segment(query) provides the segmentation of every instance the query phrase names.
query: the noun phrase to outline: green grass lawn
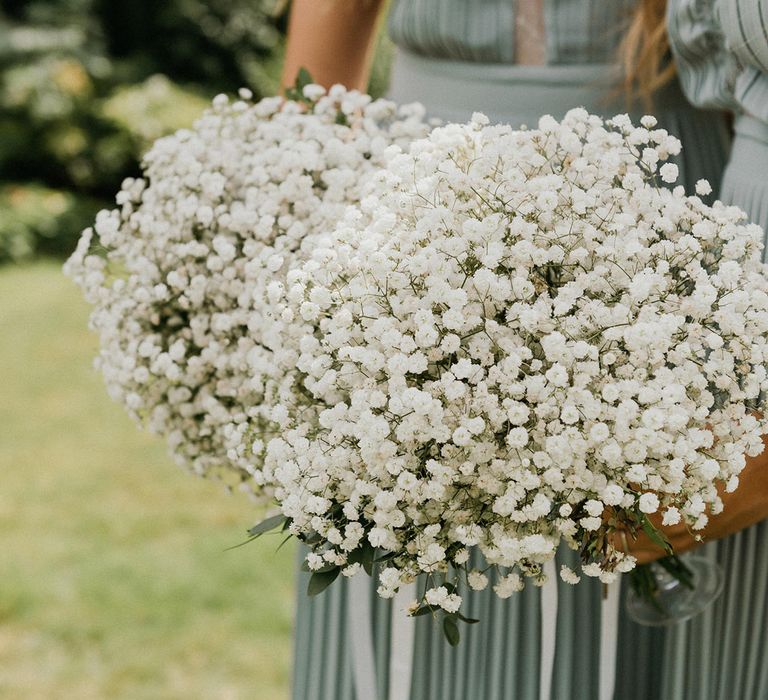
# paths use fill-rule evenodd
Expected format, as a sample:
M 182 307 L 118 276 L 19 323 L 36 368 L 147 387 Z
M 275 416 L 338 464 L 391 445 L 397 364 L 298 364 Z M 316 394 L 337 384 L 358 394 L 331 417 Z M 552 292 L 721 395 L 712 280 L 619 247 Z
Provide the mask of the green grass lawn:
M 229 552 L 224 548 L 242 541 L 245 529 L 261 515 L 244 496 L 225 494 L 219 485 L 195 478 L 173 465 L 160 439 L 141 432 L 108 397 L 91 363 L 97 343 L 86 327 L 87 309 L 73 283 L 62 276 L 58 263 L 39 263 L 29 267 L 0 269 L 0 699 L 233 699 L 278 700 L 287 696 L 292 609 L 292 546 L 275 552 L 278 540 L 272 537 Z

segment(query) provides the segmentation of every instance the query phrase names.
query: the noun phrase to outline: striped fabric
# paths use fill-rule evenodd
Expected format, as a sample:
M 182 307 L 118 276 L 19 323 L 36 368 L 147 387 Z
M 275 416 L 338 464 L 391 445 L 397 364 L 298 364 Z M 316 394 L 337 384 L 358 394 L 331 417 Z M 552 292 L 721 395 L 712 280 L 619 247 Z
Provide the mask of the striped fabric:
M 768 234 L 768 0 L 718 0 L 717 17 L 727 48 L 742 67 L 733 84 L 734 99 L 741 111 L 735 121 L 736 136 L 720 193 L 723 201 L 740 206 L 752 221 L 760 223 Z M 726 583 L 723 598 L 716 605 L 711 617 L 722 633 L 694 660 L 700 665 L 714 664 L 721 669 L 720 688 L 727 688 L 732 697 L 760 700 L 768 696 L 768 525 L 765 521 L 718 544 L 718 557 L 726 572 Z
M 697 105 L 747 113 L 768 123 L 768 0 L 669 0 L 667 14 L 669 35 L 682 85 L 691 102 Z
M 682 86 L 689 100 L 699 107 L 727 109 L 735 113 L 736 140 L 721 194 L 724 200 L 742 206 L 754 220 L 768 230 L 768 184 L 765 177 L 765 169 L 768 164 L 768 0 L 669 0 L 667 15 L 669 36 Z
M 720 0 L 717 8 L 727 47 L 737 58 L 743 67 L 734 86 L 734 96 L 743 111 L 768 123 L 768 0 Z
M 514 61 L 515 49 L 513 40 L 515 21 L 513 0 L 395 0 L 389 16 L 389 32 L 395 44 L 413 53 L 433 58 L 490 63 L 510 63 Z M 545 0 L 544 10 L 547 33 L 547 63 L 551 65 L 601 63 L 613 61 L 617 45 L 635 4 L 635 0 Z
M 738 205 L 748 214 L 750 220 L 761 225 L 768 236 L 768 179 L 765 174 L 768 167 L 768 122 L 743 114 L 735 121 L 736 137 L 728 166 L 725 172 L 721 192 L 721 199 L 726 202 Z M 768 539 L 764 543 L 765 551 L 768 552 Z M 768 251 L 764 250 L 764 258 Z

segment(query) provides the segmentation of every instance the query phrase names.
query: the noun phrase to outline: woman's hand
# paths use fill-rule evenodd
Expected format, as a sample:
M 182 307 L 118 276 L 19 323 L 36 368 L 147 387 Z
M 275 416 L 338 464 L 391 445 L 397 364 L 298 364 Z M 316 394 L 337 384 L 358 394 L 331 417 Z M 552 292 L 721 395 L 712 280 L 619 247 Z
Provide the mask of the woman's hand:
M 740 531 L 768 518 L 768 447 L 763 453 L 753 458 L 747 458 L 747 463 L 741 474 L 739 487 L 732 493 L 720 492 L 725 507 L 721 513 L 711 516 L 708 525 L 697 533 L 702 536 L 702 541 L 697 541 L 684 524 L 665 527 L 660 526 L 660 519 L 650 518 L 668 539 L 675 553 L 683 553 L 705 542 L 722 538 Z M 626 537 L 630 552 L 637 558 L 639 564 L 645 564 L 665 556 L 666 552 L 653 543 L 644 533 L 640 532 L 636 539 Z
M 286 52 L 281 84 L 284 89 L 294 85 L 300 68 L 306 68 L 315 82 L 326 87 L 339 83 L 350 89 L 366 90 L 369 75 L 378 18 L 385 0 L 292 0 L 287 39 Z

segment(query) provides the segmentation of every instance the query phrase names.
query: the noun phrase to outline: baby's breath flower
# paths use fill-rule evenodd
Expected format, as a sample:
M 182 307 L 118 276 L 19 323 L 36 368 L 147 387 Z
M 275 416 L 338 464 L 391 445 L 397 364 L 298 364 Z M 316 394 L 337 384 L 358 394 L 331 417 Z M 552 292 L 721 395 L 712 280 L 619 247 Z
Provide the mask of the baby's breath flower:
M 709 195 L 712 191 L 712 188 L 709 182 L 705 179 L 701 179 L 696 182 L 695 187 L 696 194 L 703 196 Z
M 136 420 L 165 436 L 176 459 L 198 474 L 220 477 L 266 497 L 273 494 L 274 474 L 262 471 L 263 446 L 287 415 L 271 409 L 282 372 L 295 361 L 294 350 L 276 345 L 281 330 L 297 312 L 283 307 L 286 273 L 314 249 L 314 241 L 330 232 L 348 206 L 359 202 L 366 180 L 384 161 L 386 150 L 392 143 L 406 145 L 427 132 L 421 111 L 336 88 L 331 97 L 318 85 L 304 87 L 305 105 L 272 97 L 253 104 L 250 90 L 240 90 L 238 103 L 221 94 L 194 127 L 157 141 L 145 157 L 143 179 L 127 179 L 117 197 L 118 209 L 100 212 L 93 230 L 88 229 L 66 267 L 94 307 L 90 324 L 100 335 L 99 367 L 112 397 L 122 402 Z M 330 301 L 322 295 L 307 302 L 304 317 L 318 319 Z
M 572 585 L 578 584 L 580 582 L 581 578 L 575 571 L 566 565 L 561 565 L 560 572 L 560 577 L 563 581 Z
M 679 149 L 679 143 L 647 118 L 638 130 L 623 116 L 609 124 L 576 109 L 559 122 L 543 117 L 538 128 L 519 132 L 475 117 L 469 125 L 448 124 L 406 149 L 390 148 L 384 169 L 372 177 L 359 206 L 349 209 L 287 277 L 288 294 L 279 307 L 295 321 L 280 326 L 279 343 L 293 361 L 279 387 L 280 404 L 287 408 L 280 435 L 267 444 L 264 472 L 275 476 L 277 497 L 298 531 L 331 532 L 350 501 L 368 542 L 391 553 L 390 567 L 433 580 L 426 602 L 451 612 L 458 594 L 439 582 L 463 567 L 470 590 L 486 586 L 486 575 L 471 567 L 468 548 L 473 546 L 498 575 L 494 590 L 504 598 L 520 588 L 526 576 L 541 586 L 544 564 L 560 544 L 610 542 L 608 529 L 656 512 L 699 528 L 721 504 L 713 483 L 734 478 L 744 464 L 732 457 L 756 450 L 766 423 L 748 410 L 762 405 L 767 387 L 768 290 L 756 228 L 740 224 L 738 211 L 656 184 L 677 179 L 676 168 L 664 160 Z M 581 571 L 606 583 L 635 562 L 609 544 L 587 556 Z M 310 505 L 320 494 L 334 504 L 319 518 Z M 580 574 L 566 567 L 560 577 L 575 584 Z M 338 548 L 332 538 L 324 535 L 320 547 Z

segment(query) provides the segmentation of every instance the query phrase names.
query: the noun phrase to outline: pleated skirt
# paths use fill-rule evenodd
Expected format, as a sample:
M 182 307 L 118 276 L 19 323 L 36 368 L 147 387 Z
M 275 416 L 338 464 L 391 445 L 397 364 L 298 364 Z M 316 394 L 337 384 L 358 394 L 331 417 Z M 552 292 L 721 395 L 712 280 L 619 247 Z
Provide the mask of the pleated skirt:
M 540 700 L 541 591 L 530 584 L 522 592 L 502 601 L 489 589 L 467 596 L 465 614 L 481 620 L 477 625 L 462 625 L 460 646 L 450 648 L 437 624 L 428 616 L 416 618 L 410 700 Z M 628 111 L 626 105 L 610 97 L 615 76 L 611 66 L 501 66 L 430 60 L 400 51 L 395 61 L 390 97 L 400 102 L 421 101 L 430 115 L 449 120 L 467 120 L 474 111 L 483 111 L 495 122 L 535 125 L 542 113 L 559 117 L 577 105 L 606 116 Z M 388 700 L 392 603 L 376 597 L 376 580 L 369 582 L 370 614 L 365 616 L 350 601 L 348 581 L 337 581 L 318 598 L 306 598 L 306 574 L 298 574 L 293 691 L 293 700 Z M 615 700 L 748 700 L 752 695 L 715 695 L 713 681 L 725 677 L 733 684 L 734 673 L 705 667 L 691 668 L 685 659 L 692 649 L 701 652 L 722 629 L 723 615 L 718 607 L 719 619 L 712 614 L 670 630 L 638 626 L 621 613 L 619 628 Z M 595 580 L 583 578 L 575 587 L 558 580 L 557 641 L 550 700 L 598 700 L 600 665 L 601 587 Z M 706 177 L 717 191 L 729 148 L 728 129 L 721 114 L 692 109 L 675 83 L 659 94 L 652 111 L 662 126 L 681 139 L 684 151 L 678 159 L 682 182 L 690 192 L 698 179 Z M 350 625 L 370 625 L 374 648 L 376 697 L 365 697 L 356 691 L 352 672 L 355 648 L 350 635 Z M 562 548 L 557 555 L 560 563 L 574 563 L 575 553 Z M 717 557 L 716 545 L 707 545 L 709 556 Z M 702 653 L 695 655 L 703 665 L 711 658 Z M 731 556 L 738 565 L 744 556 L 735 551 Z M 635 109 L 638 118 L 644 111 Z
M 664 651 L 660 668 L 662 698 L 689 698 L 699 700 L 768 700 L 768 522 L 763 522 L 726 539 L 705 545 L 701 551 L 711 559 L 719 562 L 725 573 L 724 593 L 708 610 L 688 623 L 669 630 L 663 639 Z M 768 231 L 768 124 L 748 116 L 741 116 L 735 121 L 735 137 L 729 162 L 723 177 L 720 197 L 724 202 L 741 206 L 752 222 L 759 223 Z

